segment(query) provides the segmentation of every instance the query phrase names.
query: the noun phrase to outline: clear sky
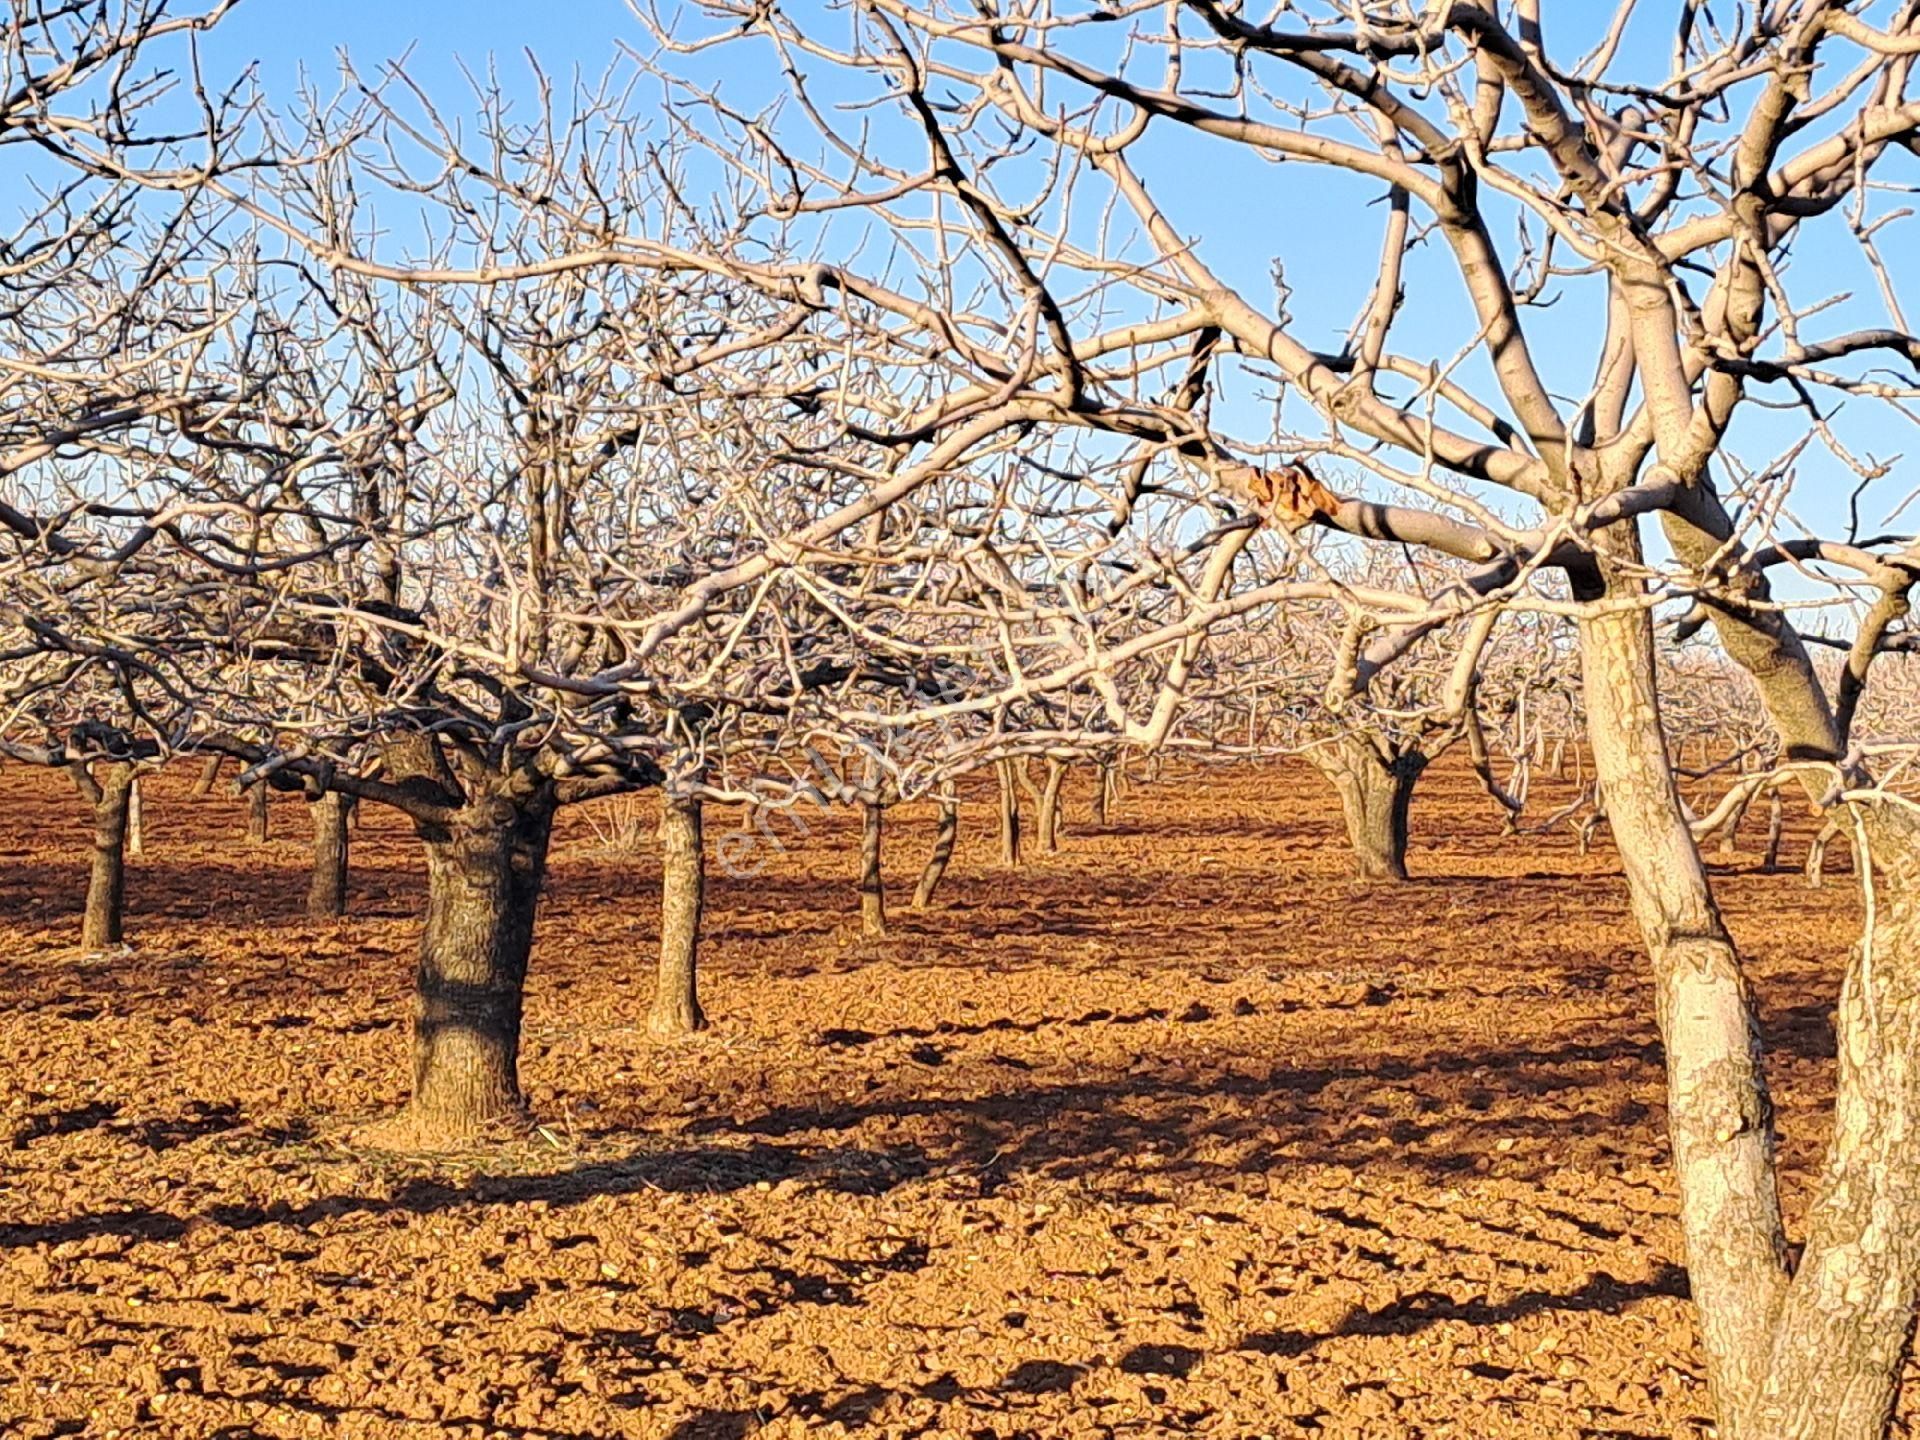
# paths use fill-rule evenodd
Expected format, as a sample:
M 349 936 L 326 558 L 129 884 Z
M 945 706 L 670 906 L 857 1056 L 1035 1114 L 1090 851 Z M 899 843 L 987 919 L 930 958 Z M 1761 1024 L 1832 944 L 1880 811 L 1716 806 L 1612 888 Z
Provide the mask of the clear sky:
M 302 75 L 322 91 L 334 84 L 339 53 L 349 52 L 365 75 L 404 55 L 408 76 L 458 114 L 468 98 L 461 67 L 482 72 L 492 62 L 507 92 L 530 88 L 529 51 L 557 81 L 578 70 L 591 76 L 619 58 L 621 44 L 643 45 L 642 28 L 621 0 L 338 0 L 318 6 L 295 0 L 245 0 L 206 42 L 207 73 L 217 77 L 256 61 L 270 95 L 284 98 Z M 1174 223 L 1200 239 L 1204 256 L 1259 303 L 1270 302 L 1272 260 L 1284 256 L 1298 334 L 1311 345 L 1336 349 L 1374 274 L 1379 238 L 1378 185 L 1302 164 L 1277 166 L 1212 143 L 1194 159 L 1161 153 Z M 1415 253 L 1409 264 L 1415 299 L 1395 333 L 1396 346 L 1417 359 L 1445 360 L 1475 329 L 1450 260 L 1436 242 Z M 1571 286 L 1559 309 L 1527 318 L 1550 383 L 1565 396 L 1582 394 L 1589 380 L 1600 320 L 1595 285 Z M 1803 518 L 1821 530 L 1845 529 L 1852 478 L 1833 461 L 1811 455 L 1794 505 Z M 1912 427 L 1875 404 L 1854 401 L 1840 425 L 1851 445 L 1882 456 L 1916 449 Z M 1827 248 L 1809 241 L 1794 263 L 1815 272 L 1810 287 L 1872 296 L 1872 279 L 1850 245 Z M 1800 414 L 1756 411 L 1736 438 L 1745 459 L 1762 462 L 1809 428 Z M 750 73 L 754 57 L 767 58 L 765 49 L 728 50 L 734 90 L 763 98 L 775 82 L 771 71 Z M 1554 6 L 1554 50 L 1576 53 L 1587 37 L 1573 33 L 1584 7 Z M 1899 475 L 1883 484 L 1864 521 L 1875 524 L 1917 481 Z M 1887 253 L 1898 268 L 1920 252 L 1909 236 L 1890 238 Z M 1899 155 L 1887 168 L 1901 180 L 1920 178 L 1912 159 Z M 1192 146 L 1192 139 L 1169 127 L 1149 147 Z M 1512 254 L 1511 223 L 1496 227 L 1496 240 Z M 1244 432 L 1258 423 L 1238 407 L 1232 423 Z M 1660 74 L 1665 57 L 1648 50 L 1649 70 Z M 1878 320 L 1866 306 L 1846 323 Z M 1462 373 L 1484 379 L 1487 367 L 1477 362 Z

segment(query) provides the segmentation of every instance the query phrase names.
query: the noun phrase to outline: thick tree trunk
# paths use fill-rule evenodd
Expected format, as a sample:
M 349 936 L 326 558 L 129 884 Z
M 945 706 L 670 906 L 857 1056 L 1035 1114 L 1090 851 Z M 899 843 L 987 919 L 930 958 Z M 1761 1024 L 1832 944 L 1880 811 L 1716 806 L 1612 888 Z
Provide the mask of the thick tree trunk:
M 1754 1416 L 1736 1429 L 1737 1440 L 1880 1440 L 1890 1423 L 1920 1287 L 1920 819 L 1890 798 L 1851 807 L 1857 860 L 1867 901 L 1866 931 L 1849 964 L 1835 1018 L 1838 1076 L 1832 1134 L 1800 1262 L 1781 1306 Z
M 1019 792 L 1012 759 L 1003 759 L 995 763 L 999 782 L 999 824 L 1001 865 L 1011 868 L 1019 867 L 1021 861 L 1021 821 Z
M 1062 789 L 1068 768 L 1064 761 L 1048 759 L 1038 816 L 1038 829 L 1041 848 L 1048 853 L 1056 853 L 1059 848 Z
M 265 844 L 270 835 L 269 787 L 263 780 L 248 788 L 247 840 L 254 844 Z
M 662 849 L 661 938 L 656 990 L 648 1021 L 649 1032 L 662 1039 L 683 1036 L 705 1029 L 707 1021 L 698 999 L 697 958 L 704 903 L 704 858 L 702 801 L 697 797 L 664 796 L 658 831 Z
M 327 791 L 311 804 L 311 815 L 314 829 L 312 870 L 306 912 L 311 919 L 320 920 L 339 918 L 345 914 L 350 853 L 350 819 L 354 804 L 353 798 L 336 791 Z
M 95 951 L 123 942 L 124 922 L 125 850 L 134 767 L 124 762 L 101 761 L 89 766 L 75 766 L 73 770 L 76 785 L 91 807 L 93 822 L 92 859 L 83 920 L 81 944 L 84 950 Z
M 524 987 L 538 898 L 543 884 L 552 818 L 551 805 L 480 795 L 462 809 L 448 826 L 420 825 L 428 857 L 428 908 L 416 981 L 412 1098 L 393 1130 L 410 1144 L 427 1149 L 458 1146 L 501 1124 L 522 1122 L 525 1114 L 517 1070 Z
M 1590 745 L 1637 924 L 1652 961 L 1659 1024 L 1666 1048 L 1670 1129 L 1692 1292 L 1724 1437 L 1747 1436 L 1739 1421 L 1751 1413 L 1766 1379 L 1770 1337 L 1785 1294 L 1786 1245 L 1776 1187 L 1772 1114 L 1758 1030 L 1738 958 L 1722 922 L 1676 785 L 1657 708 L 1652 621 L 1644 608 L 1592 613 L 1580 621 L 1583 682 Z
M 1397 882 L 1407 880 L 1408 814 L 1415 784 L 1429 762 L 1417 751 L 1406 751 L 1389 760 L 1364 736 L 1348 735 L 1311 753 L 1316 763 L 1336 787 L 1357 873 L 1365 880 Z
M 937 888 L 946 871 L 956 844 L 958 825 L 958 802 L 949 796 L 943 796 L 940 802 L 940 812 L 934 848 L 919 878 L 910 907 L 920 911 L 930 904 Z
M 870 937 L 885 936 L 887 928 L 882 860 L 884 807 L 878 804 L 868 803 L 862 805 L 862 822 L 859 881 L 862 935 Z

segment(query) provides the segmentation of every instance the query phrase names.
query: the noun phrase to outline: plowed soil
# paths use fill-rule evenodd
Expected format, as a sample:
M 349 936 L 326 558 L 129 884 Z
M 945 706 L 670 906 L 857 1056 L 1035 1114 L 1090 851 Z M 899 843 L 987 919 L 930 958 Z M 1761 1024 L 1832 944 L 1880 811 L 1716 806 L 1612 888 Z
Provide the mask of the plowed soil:
M 1078 776 L 1063 851 L 999 870 L 987 806 L 967 806 L 959 855 L 934 909 L 905 909 L 933 819 L 910 807 L 888 829 L 895 933 L 858 938 L 853 827 L 843 816 L 772 822 L 781 845 L 724 839 L 735 818 L 711 816 L 709 842 L 763 874 L 713 880 L 703 969 L 712 1032 L 677 1044 L 647 1037 L 658 867 L 651 843 L 610 850 L 582 812 L 563 824 L 537 940 L 522 1068 L 541 1131 L 490 1153 L 419 1160 L 352 1149 L 351 1132 L 404 1098 L 407 996 L 424 881 L 415 843 L 394 816 L 370 810 L 358 831 L 352 919 L 330 927 L 303 918 L 308 825 L 298 798 L 275 797 L 273 842 L 249 848 L 237 798 L 190 799 L 187 773 L 150 781 L 146 854 L 129 877 L 130 949 L 92 958 L 75 951 L 88 822 L 62 779 L 10 766 L 0 783 L 0 1431 L 13 1436 L 303 1437 L 1199 1436 L 1671 1437 L 1710 1434 L 1665 1159 L 1662 1075 L 1647 978 L 1606 837 L 1582 858 L 1569 832 L 1511 837 L 1465 773 L 1444 766 L 1421 784 L 1410 885 L 1351 884 L 1330 792 L 1305 765 L 1204 773 L 1139 788 L 1099 828 Z M 1842 852 L 1825 889 L 1760 869 L 1758 823 L 1716 882 L 1764 1007 L 1794 1197 L 1822 1145 L 1832 1072 L 1829 1012 L 1860 904 Z M 1797 868 L 1813 827 L 1793 813 L 1785 859 Z

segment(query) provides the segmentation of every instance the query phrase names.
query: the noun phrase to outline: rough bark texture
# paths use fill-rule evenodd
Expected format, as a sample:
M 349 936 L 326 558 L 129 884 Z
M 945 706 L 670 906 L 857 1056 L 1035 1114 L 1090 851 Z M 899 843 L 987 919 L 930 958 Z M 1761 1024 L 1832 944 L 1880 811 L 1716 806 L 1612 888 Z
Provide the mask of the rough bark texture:
M 1722 922 L 1673 775 L 1656 703 L 1653 628 L 1644 608 L 1589 614 L 1580 624 L 1585 709 L 1596 771 L 1629 889 L 1631 909 L 1653 964 L 1658 1021 L 1666 1048 L 1670 1128 L 1692 1292 L 1697 1306 L 1704 1350 L 1725 1437 L 1741 1435 L 1740 1420 L 1751 1412 L 1766 1378 L 1771 1335 L 1785 1292 L 1786 1245 L 1776 1187 L 1772 1108 L 1763 1073 L 1759 1035 L 1740 963 Z
M 863 804 L 859 881 L 862 935 L 873 937 L 887 934 L 887 924 L 882 859 L 884 807 L 877 804 Z
M 330 790 L 312 803 L 311 814 L 314 830 L 313 862 L 307 904 L 308 917 L 319 920 L 338 918 L 345 915 L 350 854 L 350 819 L 354 804 L 353 798 Z
M 270 832 L 269 787 L 260 781 L 249 788 L 248 795 L 247 837 L 249 843 L 264 844 L 269 840 Z
M 1413 749 L 1389 756 L 1365 736 L 1349 735 L 1312 752 L 1313 760 L 1336 787 L 1358 876 L 1376 881 L 1403 881 L 1407 879 L 1408 815 L 1415 784 L 1428 763 L 1426 757 Z
M 910 906 L 917 910 L 926 908 L 930 903 L 949 864 L 957 841 L 958 819 L 958 803 L 950 798 L 943 798 L 940 803 L 940 811 L 934 847 L 920 876 Z
M 91 951 L 122 943 L 124 926 L 125 849 L 134 767 L 124 762 L 103 761 L 73 768 L 76 785 L 91 807 L 93 822 L 92 857 L 81 939 L 82 948 Z
M 1803 1255 L 1781 1306 L 1754 1416 L 1735 1429 L 1739 1440 L 1879 1440 L 1889 1426 L 1920 1287 L 1920 819 L 1891 800 L 1852 806 L 1858 866 L 1867 879 L 1865 932 L 1845 975 L 1835 1021 L 1838 1074 L 1831 1142 L 1808 1223 Z
M 683 797 L 665 796 L 658 831 L 662 849 L 661 938 L 656 990 L 648 1021 L 649 1031 L 659 1038 L 686 1036 L 706 1028 L 707 1021 L 698 999 L 697 958 L 704 903 L 704 860 L 702 804 L 698 797 Z
M 543 885 L 553 808 L 541 798 L 518 802 L 481 795 L 462 807 L 450 823 L 418 826 L 428 857 L 428 910 L 415 986 L 413 1096 L 396 1129 L 422 1149 L 459 1145 L 504 1122 L 519 1122 L 525 1115 L 516 1069 L 524 988 L 538 898 Z

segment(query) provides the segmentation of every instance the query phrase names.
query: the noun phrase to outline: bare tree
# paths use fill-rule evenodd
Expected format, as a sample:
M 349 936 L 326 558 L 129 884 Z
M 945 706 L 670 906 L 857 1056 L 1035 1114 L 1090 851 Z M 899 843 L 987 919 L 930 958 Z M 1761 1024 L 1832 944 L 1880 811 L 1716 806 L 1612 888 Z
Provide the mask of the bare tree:
M 1579 58 L 1557 58 L 1540 6 L 1289 4 L 1265 21 L 1204 1 L 1071 17 L 1036 3 L 967 8 L 868 0 L 852 12 L 852 34 L 782 8 L 709 1 L 710 37 L 654 17 L 655 36 L 678 48 L 766 44 L 785 59 L 804 120 L 827 130 L 828 146 L 800 148 L 784 128 L 684 83 L 691 132 L 763 191 L 766 216 L 859 214 L 937 270 L 933 316 L 850 264 L 824 274 L 853 310 L 869 304 L 956 372 L 944 395 L 898 410 L 897 443 L 935 447 L 980 425 L 1093 429 L 1196 466 L 1275 527 L 1312 527 L 1449 554 L 1476 567 L 1445 600 L 1374 598 L 1385 636 L 1511 606 L 1560 610 L 1578 624 L 1588 741 L 1657 983 L 1689 1268 L 1723 1435 L 1877 1436 L 1886 1426 L 1920 1272 L 1920 1216 L 1902 1202 L 1917 1165 L 1905 1140 L 1920 1120 L 1910 1089 L 1907 891 L 1920 875 L 1920 825 L 1849 757 L 1849 724 L 1873 658 L 1898 628 L 1915 570 L 1900 541 L 1801 533 L 1780 501 L 1810 443 L 1861 487 L 1886 473 L 1855 455 L 1814 397 L 1821 392 L 1899 407 L 1915 396 L 1913 339 L 1882 244 L 1900 217 L 1868 181 L 1920 128 L 1908 87 L 1918 39 L 1914 7 L 1783 0 L 1711 25 L 1692 2 L 1669 7 L 1670 60 L 1631 40 L 1651 17 L 1623 3 Z M 1798 1262 L 1785 1241 L 1758 1027 L 1676 784 L 1655 685 L 1654 608 L 1685 604 L 1759 684 L 1786 763 L 1872 848 L 1878 906 L 1840 1004 L 1842 1070 L 1835 1136 Z M 1217 249 L 1181 227 L 1179 186 L 1204 152 L 1222 181 L 1271 160 L 1337 168 L 1384 194 L 1382 259 L 1345 338 L 1317 347 L 1276 301 L 1233 282 Z M 1767 577 L 1784 564 L 1864 591 L 1842 685 L 1829 695 Z M 1788 249 L 1852 244 L 1885 314 L 1862 328 L 1824 327 L 1827 297 L 1788 288 Z M 1283 394 L 1278 434 L 1245 439 L 1198 403 L 1246 378 Z M 1748 397 L 1764 390 L 1803 408 L 1805 429 L 1767 464 L 1742 464 L 1734 439 L 1759 439 Z M 1581 291 L 1598 318 L 1586 389 L 1548 378 L 1568 370 L 1568 335 L 1542 312 Z M 1351 461 L 1409 503 L 1336 493 L 1299 456 Z M 1428 356 L 1395 347 L 1414 312 L 1454 334 Z M 1434 303 L 1441 255 L 1472 309 L 1461 327 Z M 816 104 L 808 75 L 832 68 L 846 111 Z M 1648 562 L 1641 519 L 1659 519 L 1672 560 Z M 1510 259 L 1493 236 L 1510 225 L 1520 237 Z M 1505 518 L 1509 501 L 1535 510 L 1532 523 Z

